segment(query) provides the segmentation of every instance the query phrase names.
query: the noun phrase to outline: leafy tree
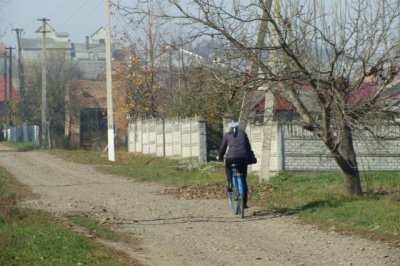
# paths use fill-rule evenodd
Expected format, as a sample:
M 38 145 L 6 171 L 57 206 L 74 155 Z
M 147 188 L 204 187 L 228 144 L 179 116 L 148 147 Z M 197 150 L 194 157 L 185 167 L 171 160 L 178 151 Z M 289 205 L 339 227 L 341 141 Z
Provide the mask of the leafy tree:
M 115 120 L 118 129 L 121 131 L 126 131 L 126 116 L 130 117 L 130 122 L 140 118 L 160 118 L 165 116 L 164 104 L 166 92 L 161 83 L 161 72 L 164 62 L 157 59 L 163 54 L 160 42 L 166 31 L 162 32 L 162 27 L 157 19 L 150 17 L 139 19 L 132 17 L 130 8 L 126 8 L 114 3 L 116 10 L 116 14 L 120 15 L 121 20 L 127 24 L 124 31 L 116 34 L 117 45 L 120 47 L 120 59 L 115 65 L 115 75 L 113 79 L 114 84 Z M 144 7 L 150 10 L 154 8 L 150 2 Z
M 124 56 L 125 60 L 121 60 L 115 67 L 114 89 L 115 87 L 114 99 L 116 102 L 116 115 L 117 124 L 123 125 L 127 114 L 134 120 L 140 118 L 153 118 L 162 117 L 163 109 L 162 103 L 163 93 L 156 80 L 156 76 L 153 69 L 143 65 L 141 61 L 133 50 L 128 51 L 129 56 Z
M 200 0 L 184 1 L 168 0 L 159 2 L 160 6 L 167 3 L 169 12 L 159 12 L 157 16 L 176 19 L 178 25 L 185 26 L 193 38 L 217 38 L 223 46 L 223 57 L 226 62 L 230 62 L 231 72 L 242 73 L 253 66 L 257 67 L 246 76 L 247 93 L 262 86 L 266 88 L 266 108 L 273 108 L 272 95 L 279 94 L 295 107 L 301 118 L 300 121 L 305 129 L 312 132 L 321 139 L 342 171 L 344 177 L 345 191 L 351 195 L 362 195 L 362 191 L 356 155 L 353 144 L 353 135 L 371 130 L 372 126 L 384 120 L 383 116 L 396 102 L 385 96 L 385 89 L 396 77 L 399 67 L 398 52 L 399 44 L 396 32 L 399 14 L 399 1 L 377 1 L 373 0 L 335 1 L 278 0 L 240 1 L 229 2 L 213 0 Z M 272 113 L 273 109 L 266 109 L 266 113 Z M 266 38 L 256 39 L 264 34 Z M 365 82 L 372 77 L 373 82 Z M 310 99 L 314 107 L 310 109 Z

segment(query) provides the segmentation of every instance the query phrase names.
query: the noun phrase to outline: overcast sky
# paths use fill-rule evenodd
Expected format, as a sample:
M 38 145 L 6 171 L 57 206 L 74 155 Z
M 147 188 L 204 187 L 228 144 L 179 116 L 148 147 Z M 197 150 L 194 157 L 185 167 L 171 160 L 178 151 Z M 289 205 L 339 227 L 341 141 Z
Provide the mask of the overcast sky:
M 0 23 L 0 29 L 5 30 L 5 35 L 0 41 L 8 46 L 16 47 L 16 33 L 11 29 L 16 28 L 24 28 L 23 38 L 35 38 L 35 31 L 40 27 L 42 22 L 37 20 L 44 18 L 51 20 L 47 22 L 58 32 L 68 32 L 70 37 L 71 42 L 80 43 L 85 43 L 85 36 L 89 36 L 96 32 L 101 27 L 105 26 L 104 0 L 8 0 L 8 3 L 1 8 L 0 15 L 2 19 Z

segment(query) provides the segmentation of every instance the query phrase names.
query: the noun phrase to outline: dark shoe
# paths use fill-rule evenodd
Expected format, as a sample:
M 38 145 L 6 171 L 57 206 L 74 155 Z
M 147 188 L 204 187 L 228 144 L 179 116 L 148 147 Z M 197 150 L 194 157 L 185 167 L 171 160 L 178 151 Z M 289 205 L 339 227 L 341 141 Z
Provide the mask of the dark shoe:
M 244 205 L 245 210 L 246 209 L 250 207 L 248 205 Z

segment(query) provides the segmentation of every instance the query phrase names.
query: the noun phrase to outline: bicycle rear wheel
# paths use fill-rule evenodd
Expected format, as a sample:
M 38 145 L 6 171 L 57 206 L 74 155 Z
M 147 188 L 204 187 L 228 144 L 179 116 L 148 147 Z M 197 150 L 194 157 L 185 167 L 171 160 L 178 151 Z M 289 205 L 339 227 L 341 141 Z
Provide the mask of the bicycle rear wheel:
M 228 196 L 228 200 L 230 208 L 233 214 L 234 212 L 235 214 L 236 209 L 235 211 L 234 202 L 234 197 L 233 192 L 229 192 L 229 191 L 227 192 Z

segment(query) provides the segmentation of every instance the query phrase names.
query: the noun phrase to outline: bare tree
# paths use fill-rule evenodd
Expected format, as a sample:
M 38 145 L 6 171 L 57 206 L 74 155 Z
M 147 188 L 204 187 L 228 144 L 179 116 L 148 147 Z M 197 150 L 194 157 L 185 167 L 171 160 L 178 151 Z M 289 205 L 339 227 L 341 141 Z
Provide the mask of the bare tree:
M 54 136 L 63 136 L 65 127 L 65 119 L 67 84 L 73 80 L 78 80 L 82 77 L 82 73 L 75 63 L 67 58 L 63 49 L 58 49 L 49 51 L 47 57 L 48 58 L 47 65 L 47 117 L 49 147 L 51 148 L 53 142 L 52 140 Z M 41 66 L 34 62 L 29 64 L 26 73 L 27 87 L 25 101 L 27 102 L 23 105 L 28 109 L 26 119 L 33 124 L 41 124 Z
M 217 38 L 223 45 L 223 60 L 230 63 L 231 73 L 243 73 L 243 84 L 248 92 L 260 87 L 268 88 L 267 96 L 279 94 L 295 107 L 300 116 L 303 127 L 320 138 L 324 143 L 343 173 L 346 192 L 351 195 L 361 195 L 362 191 L 355 149 L 353 145 L 353 136 L 359 132 L 371 131 L 371 126 L 385 119 L 392 106 L 398 104 L 385 95 L 387 85 L 393 82 L 399 70 L 397 27 L 399 12 L 399 4 L 397 0 L 377 1 L 373 0 L 337 1 L 276 0 L 272 2 L 267 0 L 238 1 L 196 0 L 189 1 L 167 0 L 158 4 L 168 3 L 167 12 L 152 15 L 176 20 L 179 26 L 186 28 L 193 38 Z M 262 41 L 256 39 L 260 32 L 259 27 L 263 22 L 266 38 Z M 255 65 L 258 71 L 245 71 Z
M 0 9 L 10 2 L 10 0 L 0 0 Z M 7 29 L 7 26 L 6 28 L 1 30 L 0 33 L 0 39 L 2 39 L 6 33 Z M 0 10 L 0 23 L 4 22 L 4 19 L 2 14 L 2 10 Z
M 220 88 L 226 86 L 229 75 L 229 71 L 209 57 L 210 53 L 218 53 L 214 40 L 210 39 L 206 42 L 192 43 L 193 38 L 189 34 L 181 33 L 179 29 L 171 33 L 171 26 L 167 20 L 151 15 L 160 11 L 159 6 L 151 1 L 144 4 L 130 7 L 113 4 L 116 10 L 125 23 L 124 31 L 117 34 L 119 43 L 127 53 L 116 68 L 116 75 L 114 87 L 118 91 L 116 113 L 123 115 L 117 121 L 125 121 L 127 112 L 132 119 L 153 117 L 162 118 L 167 117 L 181 118 L 199 116 L 207 120 L 208 134 L 208 147 L 215 150 L 218 146 L 220 141 L 220 133 L 222 129 L 220 118 L 226 113 L 238 112 L 239 108 L 237 102 L 229 102 L 230 98 L 223 94 L 231 93 L 240 99 L 240 93 L 228 92 Z M 218 81 L 214 78 L 218 77 Z

